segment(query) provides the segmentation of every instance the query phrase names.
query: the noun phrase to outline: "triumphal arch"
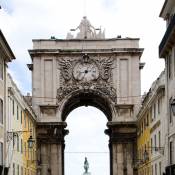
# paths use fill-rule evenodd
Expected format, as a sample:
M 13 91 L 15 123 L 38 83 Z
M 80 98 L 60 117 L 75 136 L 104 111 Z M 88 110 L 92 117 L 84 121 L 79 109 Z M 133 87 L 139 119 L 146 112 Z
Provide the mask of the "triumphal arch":
M 135 38 L 123 38 L 120 36 L 109 39 L 105 38 L 105 33 L 101 29 L 97 29 L 92 26 L 85 16 L 78 27 L 72 30 L 76 33 L 76 37 L 73 36 L 72 32 L 68 33 L 66 39 L 58 39 L 54 37 L 50 39 L 37 39 L 33 40 L 33 49 L 29 50 L 32 60 L 32 64 L 27 65 L 32 72 L 32 106 L 38 117 L 37 120 L 38 174 L 43 175 L 64 175 L 64 147 L 65 149 L 64 136 L 69 133 L 66 129 L 66 118 L 71 111 L 79 106 L 88 105 L 94 106 L 104 112 L 108 120 L 107 126 L 108 128 L 105 132 L 109 137 L 110 167 L 110 175 L 136 175 L 135 165 L 136 151 L 136 116 L 140 103 L 140 70 L 142 66 L 140 59 L 143 49 L 139 48 L 139 39 Z

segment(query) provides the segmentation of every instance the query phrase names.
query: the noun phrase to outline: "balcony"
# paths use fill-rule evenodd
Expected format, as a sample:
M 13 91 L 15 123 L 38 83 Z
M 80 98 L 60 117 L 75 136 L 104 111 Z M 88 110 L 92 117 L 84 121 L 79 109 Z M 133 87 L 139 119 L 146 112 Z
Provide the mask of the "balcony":
M 167 29 L 163 38 L 159 46 L 159 57 L 161 58 L 165 58 L 166 55 L 171 48 L 175 43 L 175 15 L 174 15 L 168 27 L 167 28 Z

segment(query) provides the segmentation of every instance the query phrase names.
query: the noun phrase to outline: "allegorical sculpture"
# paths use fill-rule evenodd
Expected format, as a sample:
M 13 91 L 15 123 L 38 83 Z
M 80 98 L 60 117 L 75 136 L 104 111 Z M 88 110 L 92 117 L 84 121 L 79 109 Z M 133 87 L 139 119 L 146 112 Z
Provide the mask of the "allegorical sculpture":
M 103 39 L 105 38 L 105 34 L 104 30 L 102 33 L 101 28 L 94 28 L 91 24 L 89 20 L 88 20 L 86 16 L 84 16 L 77 28 L 73 29 L 71 29 L 71 31 L 75 31 L 79 29 L 79 33 L 78 31 L 76 38 L 79 39 Z M 67 39 L 73 39 L 73 35 L 69 32 L 67 35 Z M 99 31 L 98 33 L 96 32 Z
M 87 158 L 85 156 L 84 167 L 85 173 L 84 171 L 83 175 L 91 175 L 91 173 L 89 171 L 88 173 L 89 165 Z

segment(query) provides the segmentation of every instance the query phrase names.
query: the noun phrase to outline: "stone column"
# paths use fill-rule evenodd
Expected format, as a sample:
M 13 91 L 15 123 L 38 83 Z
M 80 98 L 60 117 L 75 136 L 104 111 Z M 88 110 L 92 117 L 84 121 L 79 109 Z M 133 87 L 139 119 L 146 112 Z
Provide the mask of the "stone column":
M 52 175 L 56 175 L 61 174 L 59 171 L 60 164 L 59 157 L 58 158 L 59 153 L 60 145 L 56 144 L 51 144 L 51 164 L 50 162 L 51 166 L 52 167 L 50 167 L 52 171 L 51 172 Z
M 113 173 L 114 171 L 113 175 L 119 175 L 117 174 L 122 175 L 124 175 L 124 170 L 123 172 L 124 168 L 124 163 L 125 159 L 124 161 L 123 149 L 123 145 L 121 143 L 117 143 L 117 145 L 115 142 L 114 146 L 116 147 L 116 154 L 115 152 L 116 157 L 114 158 L 118 161 L 116 162 L 117 164 L 116 168 L 114 165 L 113 167 Z M 114 162 L 112 163 L 114 164 Z
M 41 175 L 48 175 L 48 171 L 49 165 L 48 155 L 47 144 L 42 143 L 41 146 L 41 166 L 40 164 L 41 168 Z
M 41 151 L 40 158 L 40 162 L 41 175 L 64 175 L 64 137 L 68 132 L 68 131 L 64 129 L 66 125 L 64 122 L 62 122 L 56 125 L 53 124 L 51 125 L 44 124 L 39 126 L 37 131 L 37 135 L 38 143 L 40 146 L 40 153 Z
M 127 158 L 126 157 L 127 161 L 127 171 L 129 175 L 133 175 L 133 143 L 128 143 L 126 147 L 127 149 L 126 155 L 127 154 L 126 156 Z
M 130 123 L 124 124 L 126 123 L 112 122 L 108 122 L 108 129 L 104 132 L 109 135 L 110 139 L 109 141 L 110 155 L 110 175 L 133 175 L 133 160 L 136 155 L 134 155 L 133 150 L 134 150 L 133 147 L 135 142 L 136 136 L 136 127 L 135 123 Z

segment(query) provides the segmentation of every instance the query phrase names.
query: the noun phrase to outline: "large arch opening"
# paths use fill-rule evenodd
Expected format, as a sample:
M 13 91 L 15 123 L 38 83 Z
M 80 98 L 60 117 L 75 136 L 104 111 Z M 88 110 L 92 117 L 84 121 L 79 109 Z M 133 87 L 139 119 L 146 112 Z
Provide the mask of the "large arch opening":
M 93 106 L 100 110 L 104 113 L 107 118 L 108 121 L 111 121 L 112 119 L 112 111 L 111 106 L 108 98 L 107 97 L 100 95 L 96 92 L 91 91 L 89 92 L 80 92 L 71 96 L 66 102 L 63 107 L 62 114 L 61 119 L 62 117 L 62 121 L 65 121 L 70 112 L 75 109 L 81 106 Z
M 112 120 L 112 112 L 110 100 L 106 96 L 94 91 L 80 91 L 75 94 L 73 93 L 64 103 L 62 110 L 62 121 L 65 121 L 67 124 L 67 129 L 69 130 L 69 134 L 65 137 L 65 141 L 64 162 L 64 169 L 65 175 L 83 174 L 84 170 L 83 166 L 85 157 L 87 157 L 90 165 L 89 170 L 92 174 L 110 175 L 109 167 L 110 167 L 109 141 L 109 137 L 103 132 L 107 129 L 107 122 Z
M 106 128 L 107 119 L 105 115 L 102 111 L 95 107 L 89 106 L 87 107 L 83 106 L 75 109 L 69 114 L 66 120 L 68 126 L 69 134 L 65 138 L 65 145 L 66 143 L 65 152 L 65 175 L 74 175 L 76 174 L 81 175 L 85 172 L 83 166 L 85 157 L 87 157 L 89 164 L 89 173 L 94 174 L 109 175 L 109 150 L 108 145 L 109 137 L 103 133 Z

